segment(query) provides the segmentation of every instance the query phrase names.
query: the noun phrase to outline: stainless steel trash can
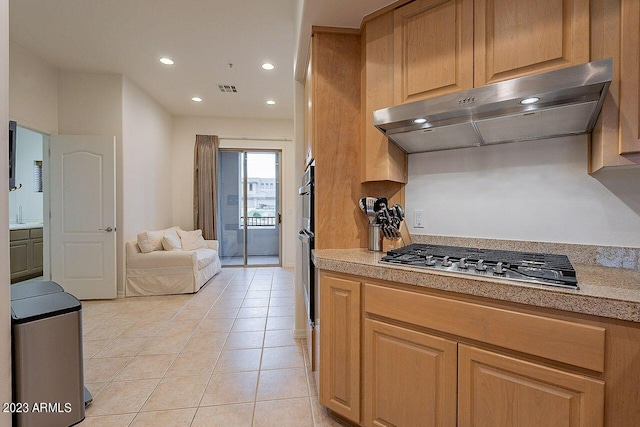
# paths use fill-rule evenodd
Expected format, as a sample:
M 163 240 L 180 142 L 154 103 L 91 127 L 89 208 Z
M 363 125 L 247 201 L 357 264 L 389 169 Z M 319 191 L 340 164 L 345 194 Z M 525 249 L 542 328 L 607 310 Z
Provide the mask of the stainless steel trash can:
M 56 292 L 11 300 L 12 324 L 13 383 L 13 402 L 17 405 L 14 414 L 14 425 L 29 427 L 63 427 L 77 424 L 85 418 L 85 405 L 83 383 L 83 359 L 81 317 L 81 302 L 67 292 Z
M 65 291 L 58 283 L 51 281 L 43 281 L 39 282 L 18 283 L 11 285 L 10 289 L 11 301 L 38 296 L 61 292 Z

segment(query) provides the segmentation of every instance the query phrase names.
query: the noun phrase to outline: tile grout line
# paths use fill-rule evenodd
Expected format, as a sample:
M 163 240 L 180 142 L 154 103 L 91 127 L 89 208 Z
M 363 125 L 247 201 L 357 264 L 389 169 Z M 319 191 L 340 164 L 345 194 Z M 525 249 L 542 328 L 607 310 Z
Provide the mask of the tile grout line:
M 272 276 L 270 286 L 269 295 L 269 299 L 267 307 L 267 314 L 265 317 L 265 328 L 263 334 L 263 341 L 261 350 L 260 361 L 257 378 L 255 392 L 254 390 L 253 408 L 251 422 L 251 426 L 254 426 L 255 422 L 255 416 L 257 404 L 257 400 L 258 392 L 260 384 L 260 380 L 262 369 L 262 363 L 264 355 L 264 346 L 266 338 L 266 328 L 269 316 L 271 298 L 271 294 L 273 286 L 273 278 Z

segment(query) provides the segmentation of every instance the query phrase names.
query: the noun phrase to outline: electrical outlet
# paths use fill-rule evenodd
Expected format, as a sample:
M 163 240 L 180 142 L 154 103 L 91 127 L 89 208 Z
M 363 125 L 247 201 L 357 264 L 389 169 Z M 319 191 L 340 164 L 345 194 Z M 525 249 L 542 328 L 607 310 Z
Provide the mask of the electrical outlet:
M 413 227 L 416 228 L 424 228 L 425 212 L 424 210 L 414 210 L 414 216 Z

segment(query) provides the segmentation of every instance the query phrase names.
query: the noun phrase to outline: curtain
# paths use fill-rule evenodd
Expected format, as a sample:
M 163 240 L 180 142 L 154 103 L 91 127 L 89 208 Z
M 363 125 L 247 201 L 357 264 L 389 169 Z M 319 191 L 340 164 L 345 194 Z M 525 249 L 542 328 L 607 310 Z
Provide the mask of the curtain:
M 206 240 L 217 240 L 216 225 L 217 201 L 217 169 L 219 138 L 217 135 L 196 135 L 196 139 L 194 153 L 194 225 L 195 229 L 201 229 L 203 236 Z

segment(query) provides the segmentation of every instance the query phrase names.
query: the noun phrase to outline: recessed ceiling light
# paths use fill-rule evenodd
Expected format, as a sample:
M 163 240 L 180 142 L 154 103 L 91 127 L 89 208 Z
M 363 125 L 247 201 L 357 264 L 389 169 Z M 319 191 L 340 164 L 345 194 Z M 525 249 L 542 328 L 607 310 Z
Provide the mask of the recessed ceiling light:
M 192 99 L 191 97 L 192 101 L 197 102 L 202 102 L 202 98 L 198 97 L 192 97 Z
M 422 124 L 427 122 L 427 120 L 423 118 L 417 118 L 419 119 L 415 119 L 412 121 L 416 124 Z
M 268 100 L 267 99 L 266 104 L 270 105 L 274 105 L 277 103 L 273 100 Z
M 262 69 L 269 71 L 274 69 L 275 67 L 275 65 L 271 63 L 263 63 L 262 65 Z
M 526 105 L 533 104 L 539 101 L 541 99 L 537 97 L 530 97 L 528 98 L 522 99 L 519 103 L 523 105 Z
M 163 58 L 160 58 L 160 62 L 166 65 L 173 65 L 174 63 L 174 61 L 169 58 L 165 57 L 161 57 Z

